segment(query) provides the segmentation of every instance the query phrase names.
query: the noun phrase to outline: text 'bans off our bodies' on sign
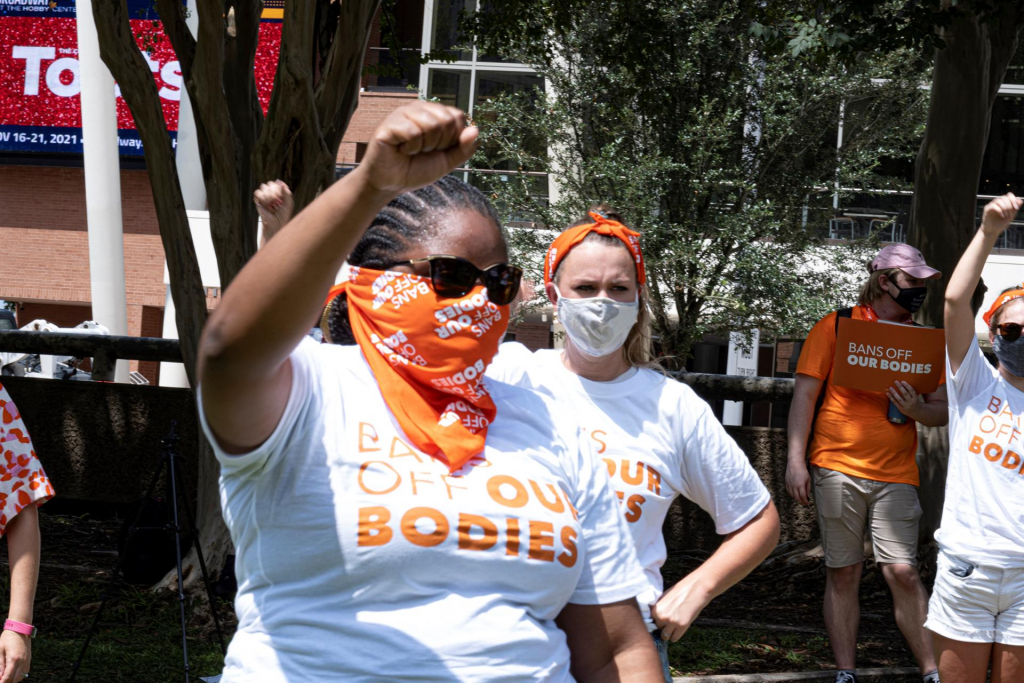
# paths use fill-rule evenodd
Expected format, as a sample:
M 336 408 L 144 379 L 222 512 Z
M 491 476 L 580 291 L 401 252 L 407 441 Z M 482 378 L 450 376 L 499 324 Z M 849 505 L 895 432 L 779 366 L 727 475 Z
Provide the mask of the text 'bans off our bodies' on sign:
M 884 392 L 898 380 L 907 382 L 921 395 L 937 390 L 944 371 L 945 355 L 944 331 L 907 325 L 872 322 L 843 318 L 839 322 L 834 363 L 833 381 L 838 386 L 865 391 Z

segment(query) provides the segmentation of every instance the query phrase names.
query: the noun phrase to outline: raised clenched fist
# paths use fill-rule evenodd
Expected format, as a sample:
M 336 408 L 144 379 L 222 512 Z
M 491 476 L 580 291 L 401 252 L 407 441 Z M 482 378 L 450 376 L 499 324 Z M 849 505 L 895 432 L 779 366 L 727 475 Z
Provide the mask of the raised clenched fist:
M 294 208 L 294 202 L 292 194 L 287 184 L 280 180 L 275 180 L 261 185 L 254 193 L 253 199 L 263 223 L 263 241 L 268 240 L 291 219 Z
M 468 126 L 465 114 L 457 108 L 426 102 L 417 102 L 396 110 L 378 126 L 368 145 L 361 167 L 371 185 L 380 191 L 396 195 L 425 186 L 446 175 L 466 162 L 476 149 L 477 128 Z
M 1003 233 L 1009 226 L 1024 203 L 1024 199 L 1018 198 L 1013 193 L 1008 193 L 989 202 L 984 208 L 982 222 L 982 230 L 995 235 Z

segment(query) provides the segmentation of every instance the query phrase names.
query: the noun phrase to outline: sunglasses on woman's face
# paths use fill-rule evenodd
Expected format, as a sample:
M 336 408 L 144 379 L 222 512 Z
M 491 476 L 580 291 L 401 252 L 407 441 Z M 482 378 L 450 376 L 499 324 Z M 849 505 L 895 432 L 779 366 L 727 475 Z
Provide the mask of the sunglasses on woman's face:
M 514 300 L 519 290 L 523 270 L 515 266 L 505 263 L 499 263 L 482 270 L 466 259 L 449 255 L 432 255 L 427 257 L 401 262 L 393 265 L 414 265 L 426 262 L 430 267 L 430 278 L 434 289 L 439 296 L 450 298 L 462 297 L 469 293 L 480 280 L 485 287 L 490 301 L 497 305 L 508 305 Z
M 1024 331 L 1024 326 L 1018 323 L 1007 322 L 1009 323 L 999 323 L 996 327 L 1000 336 L 1006 341 L 1011 343 L 1017 341 L 1021 336 Z

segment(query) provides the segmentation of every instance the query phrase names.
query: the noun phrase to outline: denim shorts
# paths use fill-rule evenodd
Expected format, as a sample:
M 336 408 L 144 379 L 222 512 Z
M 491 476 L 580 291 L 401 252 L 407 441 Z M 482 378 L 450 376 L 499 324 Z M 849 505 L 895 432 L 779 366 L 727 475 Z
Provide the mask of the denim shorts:
M 663 671 L 664 678 L 667 683 L 673 683 L 673 678 L 670 669 L 668 657 L 668 649 L 669 641 L 662 638 L 660 628 L 651 633 L 656 645 Z
M 1004 569 L 972 563 L 968 560 L 940 552 L 937 565 L 937 573 L 925 628 L 945 637 L 964 642 L 997 643 L 1013 646 L 1024 646 L 1024 568 Z

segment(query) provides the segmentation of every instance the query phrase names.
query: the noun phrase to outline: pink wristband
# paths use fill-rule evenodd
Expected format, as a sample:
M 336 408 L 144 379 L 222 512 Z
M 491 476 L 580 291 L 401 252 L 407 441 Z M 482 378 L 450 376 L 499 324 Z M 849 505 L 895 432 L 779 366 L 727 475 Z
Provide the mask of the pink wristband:
M 9 619 L 4 622 L 3 630 L 10 630 L 20 634 L 29 636 L 29 637 L 34 638 L 36 634 L 37 630 L 34 626 Z

